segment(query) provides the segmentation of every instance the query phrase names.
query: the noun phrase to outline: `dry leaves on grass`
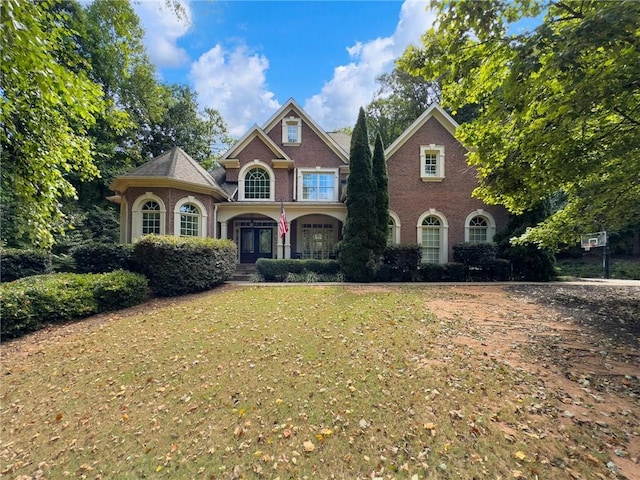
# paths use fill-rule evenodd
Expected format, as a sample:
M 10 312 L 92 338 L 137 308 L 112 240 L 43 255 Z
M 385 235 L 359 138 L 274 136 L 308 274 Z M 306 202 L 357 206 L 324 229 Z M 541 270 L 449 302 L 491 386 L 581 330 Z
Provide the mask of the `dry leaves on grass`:
M 597 457 L 601 438 L 590 439 L 585 427 L 569 418 L 561 423 L 553 395 L 539 379 L 474 345 L 459 345 L 451 340 L 467 334 L 470 327 L 460 318 L 434 318 L 425 299 L 435 295 L 456 299 L 455 292 L 417 288 L 367 289 L 288 287 L 231 289 L 159 304 L 149 311 L 118 318 L 94 330 L 48 345 L 14 366 L 1 387 L 3 440 L 0 456 L 7 475 L 34 475 L 36 465 L 49 477 L 84 474 L 91 468 L 91 476 L 138 478 L 143 476 L 232 478 L 328 476 L 340 471 L 343 478 L 445 478 L 454 472 L 464 472 L 465 478 L 521 475 L 570 478 L 568 471 L 586 472 L 580 451 Z M 587 468 L 608 475 L 605 462 Z

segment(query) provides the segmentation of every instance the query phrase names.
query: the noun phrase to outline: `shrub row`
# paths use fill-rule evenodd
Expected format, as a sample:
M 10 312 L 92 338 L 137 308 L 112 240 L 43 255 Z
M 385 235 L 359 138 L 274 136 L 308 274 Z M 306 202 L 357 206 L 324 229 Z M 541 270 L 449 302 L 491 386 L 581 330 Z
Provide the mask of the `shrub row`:
M 49 273 L 51 269 L 51 258 L 48 252 L 35 250 L 3 249 L 0 252 L 0 269 L 2 282 L 10 282 L 24 277 Z
M 45 323 L 65 321 L 79 318 L 110 310 L 125 308 L 141 303 L 147 295 L 147 279 L 139 274 L 121 271 L 102 274 L 81 274 L 67 273 L 32 276 L 0 285 L 0 302 L 2 309 L 2 319 L 0 334 L 3 338 L 13 338 L 38 329 Z
M 118 270 L 135 270 L 133 263 L 133 245 L 127 244 L 91 243 L 86 243 L 74 247 L 69 251 L 75 262 L 75 271 L 78 273 L 103 273 Z
M 169 236 L 159 236 L 152 235 L 141 238 L 134 246 L 134 255 L 136 266 L 149 280 L 150 285 L 155 294 L 159 296 L 175 296 L 207 290 L 231 278 L 235 270 L 237 250 L 234 242 L 230 240 L 221 240 L 209 238 L 184 238 Z
M 262 258 L 257 260 L 256 265 L 257 272 L 266 282 L 281 281 L 287 281 L 287 277 L 291 280 L 297 277 L 291 277 L 290 274 L 297 275 L 302 275 L 309 272 L 325 278 L 337 275 L 340 269 L 338 262 L 334 260 L 319 260 L 311 259 L 303 260 L 281 259 L 270 259 Z

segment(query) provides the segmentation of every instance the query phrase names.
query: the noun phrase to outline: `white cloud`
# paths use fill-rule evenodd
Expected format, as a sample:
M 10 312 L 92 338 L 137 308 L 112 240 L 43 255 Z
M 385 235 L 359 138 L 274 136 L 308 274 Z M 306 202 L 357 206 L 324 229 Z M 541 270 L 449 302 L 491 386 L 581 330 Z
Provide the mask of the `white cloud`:
M 177 45 L 178 39 L 189 31 L 191 23 L 191 10 L 188 0 L 180 0 L 176 3 L 181 6 L 179 13 L 162 0 L 147 0 L 133 3 L 134 10 L 140 19 L 141 23 L 145 30 L 145 44 L 147 53 L 152 63 L 160 68 L 167 67 L 176 67 L 189 63 L 189 56 L 185 50 Z
M 232 136 L 239 137 L 246 133 L 247 127 L 261 119 L 267 120 L 280 106 L 273 93 L 267 89 L 265 73 L 270 65 L 266 57 L 248 52 L 247 47 L 239 46 L 232 50 L 226 50 L 218 44 L 200 57 L 191 67 L 190 75 L 195 89 L 198 93 L 198 99 L 201 108 L 211 107 L 217 109 L 225 120 Z
M 355 124 L 359 108 L 369 103 L 377 87 L 376 77 L 393 69 L 394 62 L 410 44 L 420 45 L 420 37 L 432 26 L 435 19 L 434 12 L 427 10 L 428 2 L 424 0 L 406 0 L 402 6 L 395 32 L 389 37 L 379 38 L 364 43 L 358 42 L 347 49 L 352 61 L 347 65 L 342 65 L 335 68 L 333 78 L 324 85 L 320 93 L 306 99 L 304 108 L 320 125 L 329 130 Z

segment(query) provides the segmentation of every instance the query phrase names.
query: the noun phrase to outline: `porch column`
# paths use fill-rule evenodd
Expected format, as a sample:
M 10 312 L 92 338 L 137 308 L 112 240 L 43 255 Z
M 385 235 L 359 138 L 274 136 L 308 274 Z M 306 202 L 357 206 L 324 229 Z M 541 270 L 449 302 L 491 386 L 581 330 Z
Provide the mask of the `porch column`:
M 290 236 L 291 226 L 290 222 L 287 222 L 288 229 L 285 235 L 284 242 L 285 240 L 284 247 L 284 258 L 289 259 L 291 258 L 291 247 Z
M 227 222 L 221 222 L 221 227 L 220 238 L 223 239 L 227 239 Z

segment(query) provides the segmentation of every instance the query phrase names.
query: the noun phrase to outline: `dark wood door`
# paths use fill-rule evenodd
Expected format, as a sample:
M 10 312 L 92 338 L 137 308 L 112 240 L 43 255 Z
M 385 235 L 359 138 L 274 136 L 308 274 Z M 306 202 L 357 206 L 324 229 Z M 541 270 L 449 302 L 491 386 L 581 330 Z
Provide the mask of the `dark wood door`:
M 273 228 L 255 227 L 251 227 L 247 228 L 243 227 L 240 233 L 240 263 L 255 263 L 258 258 L 273 258 Z

